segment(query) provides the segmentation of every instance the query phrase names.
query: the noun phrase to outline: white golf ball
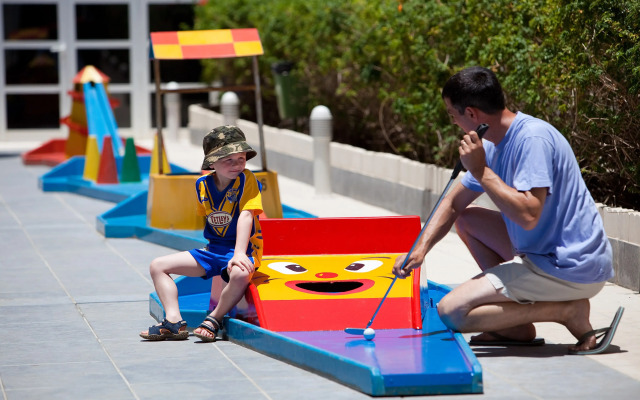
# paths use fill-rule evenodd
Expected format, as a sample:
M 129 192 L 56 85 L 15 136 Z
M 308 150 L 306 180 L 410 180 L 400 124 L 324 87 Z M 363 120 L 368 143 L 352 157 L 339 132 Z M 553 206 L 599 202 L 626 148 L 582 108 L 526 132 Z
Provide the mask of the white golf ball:
M 375 337 L 375 333 L 374 329 L 370 328 L 366 328 L 368 329 L 365 329 L 363 334 L 365 339 L 369 341 L 373 339 Z

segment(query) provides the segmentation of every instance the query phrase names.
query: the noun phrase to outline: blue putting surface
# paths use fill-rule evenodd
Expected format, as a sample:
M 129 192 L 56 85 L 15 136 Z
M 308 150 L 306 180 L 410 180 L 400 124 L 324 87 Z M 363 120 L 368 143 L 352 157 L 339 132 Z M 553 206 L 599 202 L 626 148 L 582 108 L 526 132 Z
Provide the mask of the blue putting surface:
M 460 333 L 453 333 L 442 323 L 435 308 L 427 304 L 437 302 L 445 293 L 447 289 L 430 282 L 429 289 L 422 290 L 425 300 L 423 330 L 403 329 L 377 330 L 374 340 L 368 341 L 360 336 L 349 335 L 340 331 L 272 332 L 236 319 L 228 319 L 225 323 L 231 341 L 281 360 L 311 371 L 373 396 L 425 395 L 446 394 L 482 393 L 482 368 Z M 330 318 L 330 309 L 325 317 Z

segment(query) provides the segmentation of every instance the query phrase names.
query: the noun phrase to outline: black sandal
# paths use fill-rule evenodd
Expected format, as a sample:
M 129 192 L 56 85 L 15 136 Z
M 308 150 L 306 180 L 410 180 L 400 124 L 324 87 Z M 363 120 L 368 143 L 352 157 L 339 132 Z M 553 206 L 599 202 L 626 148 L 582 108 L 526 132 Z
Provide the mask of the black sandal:
M 161 341 L 166 339 L 173 340 L 183 340 L 188 338 L 189 334 L 186 321 L 182 320 L 175 323 L 169 322 L 166 318 L 158 325 L 149 327 L 147 334 L 140 333 L 140 336 L 145 339 L 153 341 Z
M 197 328 L 202 328 L 206 330 L 212 334 L 212 337 L 207 336 L 199 334 L 194 331 L 194 335 L 201 339 L 204 342 L 216 342 L 216 336 L 221 326 L 220 322 L 212 316 L 207 316 L 204 321 L 208 321 L 212 323 L 213 327 L 209 326 L 208 324 L 202 323 Z

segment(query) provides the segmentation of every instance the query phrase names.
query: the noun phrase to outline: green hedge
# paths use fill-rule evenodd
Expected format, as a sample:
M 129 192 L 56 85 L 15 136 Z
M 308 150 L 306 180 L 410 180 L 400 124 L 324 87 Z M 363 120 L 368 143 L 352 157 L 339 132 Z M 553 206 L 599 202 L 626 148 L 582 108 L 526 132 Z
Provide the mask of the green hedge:
M 450 167 L 455 163 L 460 129 L 451 125 L 440 96 L 441 88 L 449 76 L 466 66 L 481 65 L 492 68 L 503 83 L 509 107 L 547 120 L 554 124 L 571 142 L 588 185 L 596 200 L 609 205 L 640 209 L 640 71 L 640 3 L 636 0 L 511 0 L 421 1 L 309 0 L 237 0 L 233 1 L 212 1 L 196 6 L 196 29 L 257 27 L 266 52 L 260 59 L 265 105 L 265 121 L 278 124 L 270 65 L 279 60 L 295 61 L 294 75 L 309 88 L 309 105 L 323 104 L 330 108 L 334 117 L 334 140 L 373 150 L 397 153 L 409 158 Z M 220 62 L 206 62 L 204 80 L 222 79 L 227 83 L 251 81 L 249 59 Z

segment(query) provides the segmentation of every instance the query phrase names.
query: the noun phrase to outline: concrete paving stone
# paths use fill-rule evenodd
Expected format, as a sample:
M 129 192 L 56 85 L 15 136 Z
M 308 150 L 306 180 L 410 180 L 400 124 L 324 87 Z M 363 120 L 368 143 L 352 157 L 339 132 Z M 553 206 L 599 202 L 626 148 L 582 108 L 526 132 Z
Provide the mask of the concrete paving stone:
M 270 399 L 264 393 L 254 386 L 248 380 L 232 381 L 228 381 L 224 376 L 218 376 L 211 374 L 209 378 L 203 381 L 179 382 L 169 381 L 165 382 L 133 384 L 132 388 L 138 398 L 142 400 L 154 400 L 167 397 L 167 394 L 176 395 L 181 398 L 204 399 L 215 399 L 226 398 L 236 400 L 251 400 Z
M 132 385 L 171 382 L 175 383 L 186 382 L 215 382 L 216 377 L 223 377 L 225 382 L 245 382 L 247 377 L 229 363 L 215 357 L 209 352 L 202 353 L 198 358 L 192 356 L 182 357 L 179 350 L 174 354 L 164 356 L 159 355 L 154 358 L 149 357 L 134 359 L 130 357 L 125 360 L 116 359 L 119 369 Z M 189 344 L 181 341 L 181 345 Z M 144 346 L 150 343 L 143 343 Z M 157 342 L 150 345 L 157 345 Z
M 9 392 L 29 389 L 38 390 L 49 390 L 56 388 L 60 391 L 64 391 L 66 387 L 86 385 L 90 384 L 97 390 L 106 386 L 114 388 L 122 386 L 124 396 L 128 390 L 125 383 L 111 362 L 78 362 L 45 364 L 41 363 L 34 364 L 5 366 L 0 367 L 0 372 L 5 390 Z M 94 398 L 92 396 L 83 398 Z
M 52 224 L 47 224 L 36 229 L 36 227 L 31 228 L 27 227 L 27 232 L 33 242 L 40 250 L 43 255 L 69 252 L 70 253 L 81 253 L 93 250 L 98 251 L 106 251 L 104 248 L 104 238 L 92 228 L 82 224 L 71 226 L 60 226 Z
M 125 330 L 128 334 L 125 338 L 123 334 L 116 336 L 109 335 L 104 337 L 103 332 L 98 333 L 102 344 L 116 363 L 143 362 L 154 364 L 162 360 L 177 358 L 184 359 L 192 358 L 193 362 L 210 364 L 211 368 L 218 369 L 227 364 L 229 360 L 220 353 L 216 351 L 213 344 L 201 342 L 199 338 L 192 335 L 187 340 L 171 341 L 148 341 L 141 338 L 138 334 L 152 324 L 138 326 Z
M 100 199 L 92 198 L 71 193 L 64 192 L 60 192 L 56 194 L 56 196 L 62 204 L 71 209 L 84 219 L 87 222 L 93 224 L 97 216 L 115 207 L 117 203 L 112 202 Z
M 22 306 L 18 308 L 12 307 L 0 307 L 2 312 L 2 316 L 6 328 L 0 331 L 0 343 L 14 344 L 33 345 L 37 347 L 42 342 L 71 341 L 77 340 L 81 342 L 92 343 L 95 339 L 86 323 L 77 315 L 72 319 L 64 319 L 56 318 L 53 314 L 48 318 L 40 313 L 31 313 L 27 312 L 6 316 L 6 312 L 3 308 L 9 308 L 18 309 L 23 312 L 27 307 Z M 37 321 L 47 321 L 46 323 L 50 328 L 46 330 L 40 329 Z M 48 334 L 55 331 L 54 335 Z M 65 306 L 59 306 L 58 310 Z M 33 351 L 38 352 L 37 348 Z M 39 307 L 32 307 L 36 309 Z
M 43 305 L 63 305 L 70 304 L 71 300 L 64 291 L 40 290 L 42 291 L 26 291 L 18 293 L 14 292 L 6 292 L 0 293 L 0 307 L 13 306 L 29 306 L 31 307 Z
M 84 399 L 99 400 L 134 400 L 135 398 L 128 389 L 124 390 L 119 387 L 113 387 L 107 384 L 97 383 L 92 383 L 88 384 L 81 384 L 74 386 L 59 386 L 43 388 L 15 390 L 6 392 L 6 400 L 39 400 L 43 399 L 54 400 Z
M 55 327 L 55 335 L 49 335 L 41 329 L 34 329 L 38 326 L 31 323 L 23 323 L 19 325 L 11 325 L 16 327 L 9 331 L 0 333 L 0 340 L 5 340 L 13 345 L 18 344 L 29 345 L 34 346 L 33 352 L 30 348 L 28 351 L 37 354 L 39 346 L 44 342 L 71 342 L 78 345 L 92 345 L 96 339 L 91 334 L 90 328 L 85 324 L 79 327 L 74 327 L 70 325 L 60 324 L 51 324 L 52 327 Z
M 23 325 L 27 322 L 32 321 L 43 321 L 55 325 L 65 325 L 76 324 L 74 327 L 82 326 L 83 320 L 75 305 L 68 301 L 66 304 L 60 305 L 44 303 L 36 306 L 29 305 L 25 306 L 6 306 L 0 307 L 0 319 L 5 323 Z M 17 315 L 21 318 L 16 318 Z
M 142 241 L 136 238 L 108 238 L 106 242 L 109 248 L 117 254 L 122 257 L 131 265 L 136 267 L 143 266 L 148 276 L 148 268 L 152 260 L 158 257 L 175 253 L 177 250 L 162 246 L 153 243 Z
M 7 229 L 19 228 L 19 222 L 6 206 L 4 206 L 2 197 L 0 195 L 0 231 Z
M 330 381 L 322 387 L 315 390 L 309 390 L 305 387 L 298 389 L 298 385 L 292 384 L 282 387 L 277 390 L 269 390 L 267 392 L 271 398 L 281 400 L 298 400 L 302 399 L 309 400 L 320 400 L 329 398 L 332 400 L 348 400 L 371 399 L 373 398 L 355 390 L 349 388 L 332 386 L 338 384 Z M 417 397 L 411 396 L 411 399 L 424 399 L 427 397 Z M 388 400 L 397 399 L 399 397 L 383 397 Z
M 48 197 L 44 198 L 36 196 L 27 198 L 22 195 L 14 200 L 3 194 L 7 206 L 15 216 L 19 218 L 23 226 L 29 226 L 58 225 L 65 226 L 71 224 L 75 225 L 83 223 L 77 214 L 68 208 L 61 205 L 59 201 L 54 197 Z
M 517 377 L 517 385 L 525 392 L 533 394 L 538 398 L 589 398 L 592 393 L 601 393 L 605 391 L 613 395 L 620 395 L 616 398 L 626 398 L 631 392 L 640 390 L 640 382 L 630 378 L 612 369 L 603 368 L 599 363 L 581 356 L 572 356 L 566 355 L 566 346 L 549 344 L 537 355 L 533 349 L 515 351 L 502 348 L 498 348 L 490 354 L 490 359 L 476 351 L 476 355 L 484 368 L 490 369 L 491 373 L 510 379 Z M 511 357 L 516 357 L 517 362 L 504 362 Z M 560 387 L 556 384 L 560 376 L 563 383 Z M 611 382 L 616 382 L 616 386 L 611 388 Z M 554 363 L 547 362 L 551 356 Z M 524 351 L 531 356 L 523 356 Z M 561 352 L 565 355 L 553 355 Z M 503 384 L 498 386 L 503 389 Z
M 117 320 L 121 323 L 129 324 L 134 323 L 145 323 L 154 321 L 149 314 L 148 292 L 145 292 L 146 297 L 144 301 L 130 302 L 117 302 L 109 303 L 81 304 L 79 307 L 86 319 L 94 323 L 102 323 L 107 324 Z M 148 289 L 152 290 L 152 286 Z M 134 326 L 133 328 L 138 328 Z
M 0 251 L 3 256 L 2 259 L 5 260 L 10 256 L 14 258 L 21 257 L 30 258 L 34 258 L 35 251 L 31 242 L 22 228 L 18 226 L 9 228 L 10 227 L 3 226 L 0 230 Z
M 78 305 L 84 316 L 100 339 L 106 342 L 124 340 L 127 342 L 131 339 L 140 340 L 138 333 L 157 323 L 149 314 L 148 293 L 144 300 L 132 302 L 125 301 L 119 302 L 85 303 Z
M 24 262 L 13 259 L 12 262 L 0 263 L 0 267 L 3 267 L 2 279 L 0 282 L 0 293 L 9 292 L 17 293 L 28 292 L 37 292 L 41 290 L 47 291 L 51 290 L 51 286 L 58 286 L 57 282 L 47 267 L 41 259 L 35 260 L 28 262 Z
M 58 340 L 54 340 L 28 343 L 16 343 L 14 342 L 0 353 L 0 365 L 20 365 L 37 363 L 38 364 L 50 364 L 76 362 L 109 361 L 98 342 L 88 334 L 91 332 L 87 330 L 87 335 L 81 340 L 75 337 L 71 341 L 60 336 Z
M 285 388 L 295 382 L 295 386 L 299 393 L 311 394 L 311 396 L 318 396 L 322 394 L 326 397 L 331 397 L 331 392 L 342 385 L 329 379 L 325 379 L 310 372 L 300 370 L 302 373 L 295 373 L 289 376 L 285 371 L 280 375 L 269 374 L 268 376 L 264 376 L 259 372 L 249 374 L 256 383 L 268 393 L 276 393 L 280 392 Z
M 27 248 L 25 246 L 24 250 L 18 250 L 10 249 L 6 251 L 2 250 L 0 260 L 0 266 L 8 270 L 15 270 L 24 271 L 27 273 L 34 271 L 40 268 L 45 268 L 46 266 L 39 253 L 32 248 Z

